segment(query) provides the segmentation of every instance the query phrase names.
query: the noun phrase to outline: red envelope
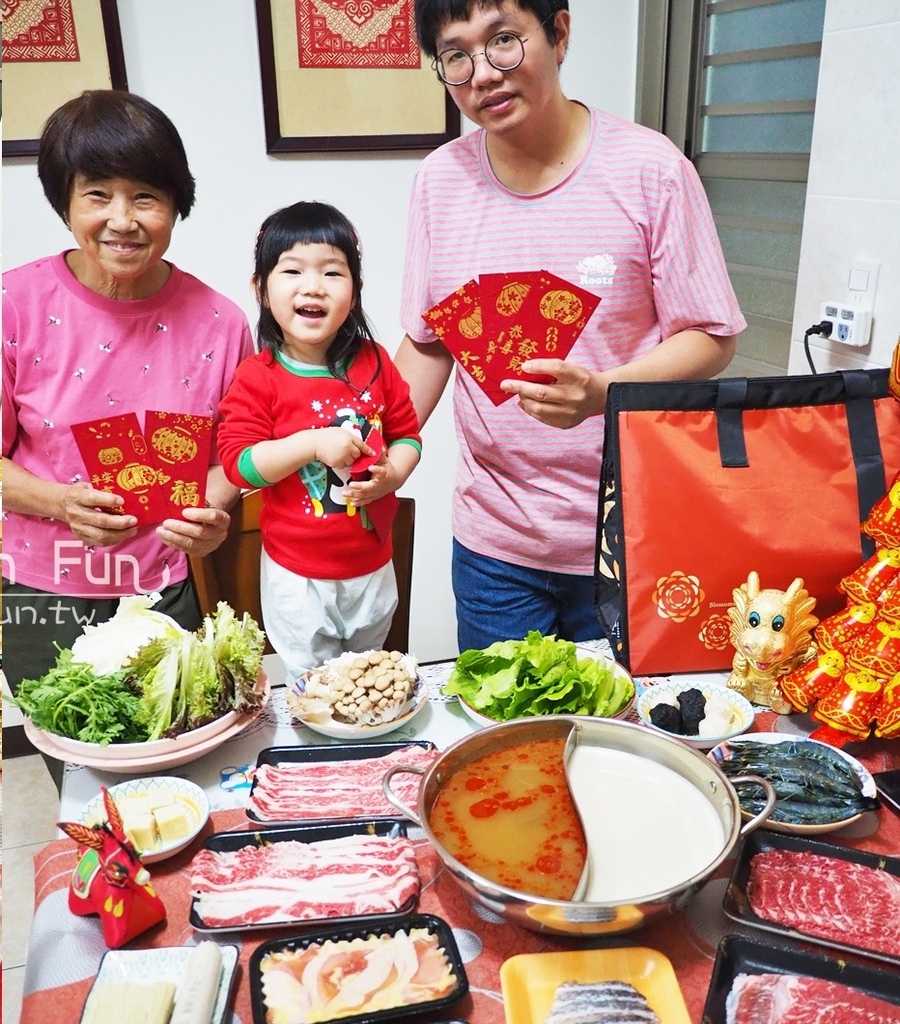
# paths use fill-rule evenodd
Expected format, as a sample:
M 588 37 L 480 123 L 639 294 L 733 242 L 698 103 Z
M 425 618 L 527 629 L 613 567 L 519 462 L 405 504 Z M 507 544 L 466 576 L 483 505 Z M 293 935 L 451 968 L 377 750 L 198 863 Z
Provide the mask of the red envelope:
M 159 469 L 142 432 L 135 413 L 130 413 L 72 425 L 71 429 L 94 488 L 122 495 L 125 504 L 117 511 L 136 516 L 140 525 L 160 523 L 169 514 L 164 484 L 169 483 L 165 473 Z
M 457 361 L 461 369 L 475 380 L 494 405 L 499 405 L 514 396 L 499 389 L 499 378 L 489 376 L 488 369 L 493 353 L 488 350 L 488 339 L 483 329 L 479 282 L 473 279 L 422 315 L 424 320 L 438 336 Z
M 394 521 L 399 505 L 399 499 L 395 493 L 390 493 L 359 510 L 368 517 L 374 528 L 376 535 L 381 543 L 385 545 L 390 537 Z
M 356 459 L 349 468 L 351 480 L 364 480 L 368 478 L 370 468 L 377 463 L 385 449 L 385 443 L 382 435 L 377 428 L 371 427 L 364 439 L 375 454 L 371 456 L 363 455 Z
M 166 518 L 181 518 L 184 507 L 204 507 L 212 436 L 212 417 L 207 416 L 159 411 L 146 411 L 144 432 L 156 466 L 165 478 Z
M 553 379 L 547 375 L 523 373 L 521 366 L 527 359 L 566 358 L 600 301 L 596 295 L 546 271 L 487 274 L 480 276 L 483 325 L 489 353 L 493 354 L 487 365 L 487 374 L 494 380 L 519 379 L 550 384 Z

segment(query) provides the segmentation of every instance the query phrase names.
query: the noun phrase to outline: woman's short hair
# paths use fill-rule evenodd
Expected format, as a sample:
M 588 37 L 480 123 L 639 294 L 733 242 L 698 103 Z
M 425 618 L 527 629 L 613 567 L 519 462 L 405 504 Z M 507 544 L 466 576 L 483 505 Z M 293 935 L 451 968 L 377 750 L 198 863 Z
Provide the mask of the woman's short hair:
M 505 0 L 415 0 L 415 20 L 417 36 L 422 50 L 430 57 L 436 57 L 436 38 L 443 26 L 449 22 L 468 19 L 475 8 L 488 9 L 492 7 L 499 8 Z M 513 0 L 520 10 L 532 12 L 541 23 L 550 43 L 555 45 L 556 33 L 551 17 L 556 11 L 569 9 L 568 0 Z
M 74 178 L 79 174 L 93 180 L 122 177 L 142 182 L 169 193 L 181 218 L 187 218 L 195 200 L 195 182 L 189 168 L 182 140 L 172 121 L 153 104 L 136 94 L 121 90 L 88 90 L 64 104 L 52 113 L 44 125 L 39 144 L 37 170 L 45 195 L 53 208 L 66 222 Z

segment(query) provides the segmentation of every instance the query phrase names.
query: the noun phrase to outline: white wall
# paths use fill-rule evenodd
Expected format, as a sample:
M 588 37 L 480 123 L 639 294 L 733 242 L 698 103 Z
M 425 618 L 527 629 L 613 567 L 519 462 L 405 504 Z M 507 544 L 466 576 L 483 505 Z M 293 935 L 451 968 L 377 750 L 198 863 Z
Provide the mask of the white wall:
M 392 353 L 401 338 L 398 315 L 408 194 L 421 154 L 295 155 L 271 157 L 265 153 L 254 6 L 251 0 L 118 0 L 129 87 L 164 109 L 181 132 L 198 186 L 198 203 L 189 218 L 176 229 L 169 257 L 240 304 L 253 324 L 256 314 L 248 287 L 253 242 L 261 220 L 275 208 L 305 197 L 335 203 L 354 221 L 363 240 L 366 308 L 381 340 Z M 449 576 L 451 484 L 456 460 L 448 393 L 424 431 L 424 459 L 403 492 L 418 501 L 410 648 L 423 661 L 456 654 L 454 611 Z M 562 73 L 566 94 L 624 117 L 634 116 L 638 0 L 571 0 L 574 36 Z M 3 256 L 9 268 L 68 246 L 71 238 L 42 196 L 32 160 L 3 161 Z
M 848 277 L 850 259 L 880 263 L 871 344 L 862 350 L 812 338 L 810 348 L 818 371 L 846 368 L 888 365 L 900 333 L 900 106 L 897 95 L 900 60 L 900 0 L 827 0 L 806 207 L 803 230 L 789 373 L 809 372 L 802 346 L 804 332 L 820 320 L 820 303 L 833 299 L 849 302 Z

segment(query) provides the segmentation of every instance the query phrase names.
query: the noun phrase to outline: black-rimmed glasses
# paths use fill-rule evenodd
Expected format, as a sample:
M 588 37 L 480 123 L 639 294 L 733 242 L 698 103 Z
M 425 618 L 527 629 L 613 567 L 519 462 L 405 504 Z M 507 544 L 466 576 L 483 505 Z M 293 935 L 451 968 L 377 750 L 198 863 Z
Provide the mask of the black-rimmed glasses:
M 494 69 L 505 72 L 514 70 L 522 64 L 525 56 L 524 44 L 534 37 L 557 12 L 554 12 L 543 21 L 537 30 L 527 37 L 523 38 L 512 32 L 506 31 L 498 32 L 487 40 L 484 50 L 471 54 L 459 49 L 447 49 L 438 54 L 433 62 L 432 66 L 443 83 L 449 86 L 461 86 L 466 84 L 473 78 L 475 71 L 475 58 L 482 55 Z

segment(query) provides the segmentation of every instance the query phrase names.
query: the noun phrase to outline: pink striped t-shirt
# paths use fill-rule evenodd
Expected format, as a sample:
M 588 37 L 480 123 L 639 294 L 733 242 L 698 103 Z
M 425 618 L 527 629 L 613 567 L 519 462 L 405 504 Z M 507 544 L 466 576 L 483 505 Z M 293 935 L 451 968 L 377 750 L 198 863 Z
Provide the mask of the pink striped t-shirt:
M 692 326 L 724 338 L 738 333 L 746 326 L 730 283 L 706 196 L 693 166 L 663 135 L 594 109 L 590 142 L 583 160 L 561 183 L 543 193 L 525 196 L 507 190 L 490 170 L 484 131 L 475 131 L 445 145 L 426 157 L 417 175 L 411 199 L 401 313 L 403 330 L 419 344 L 436 340 L 420 315 L 472 278 L 491 272 L 546 270 L 601 296 L 600 304 L 571 351 L 567 361 L 600 372 L 638 358 L 669 336 Z M 604 418 L 592 417 L 569 431 L 547 426 L 524 414 L 515 398 L 496 408 L 467 374 L 456 373 L 454 415 L 460 452 L 454 494 L 453 533 L 460 542 L 476 552 L 519 565 L 581 575 L 593 573 Z

